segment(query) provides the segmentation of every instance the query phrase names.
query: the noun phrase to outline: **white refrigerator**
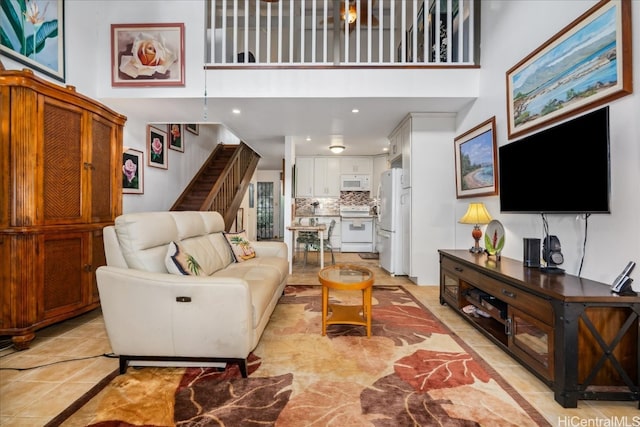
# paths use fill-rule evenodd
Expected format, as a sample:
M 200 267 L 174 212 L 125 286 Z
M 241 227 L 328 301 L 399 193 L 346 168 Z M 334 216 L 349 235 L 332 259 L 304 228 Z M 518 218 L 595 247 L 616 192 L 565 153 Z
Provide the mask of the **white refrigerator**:
M 408 273 L 404 271 L 403 264 L 403 233 L 402 208 L 403 190 L 401 184 L 402 169 L 398 168 L 392 168 L 382 173 L 380 181 L 378 194 L 377 241 L 377 246 L 379 254 L 380 266 L 392 275 L 404 275 Z

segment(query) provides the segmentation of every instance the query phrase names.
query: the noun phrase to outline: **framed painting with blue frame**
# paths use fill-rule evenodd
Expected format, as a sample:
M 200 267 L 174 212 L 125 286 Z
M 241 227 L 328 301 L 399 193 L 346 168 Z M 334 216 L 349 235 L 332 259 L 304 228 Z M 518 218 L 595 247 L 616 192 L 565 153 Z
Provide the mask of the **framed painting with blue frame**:
M 2 32 L 0 47 L 1 54 L 61 82 L 65 82 L 64 15 L 64 0 L 40 0 L 36 1 L 16 0 L 2 0 L 0 10 L 0 25 Z
M 494 195 L 498 194 L 496 133 L 495 126 L 495 115 L 487 120 L 454 139 L 455 155 L 456 187 L 456 197 L 461 198 Z
M 632 93 L 631 10 L 631 0 L 602 0 L 571 23 L 506 72 L 508 137 L 513 138 L 581 113 L 587 110 Z

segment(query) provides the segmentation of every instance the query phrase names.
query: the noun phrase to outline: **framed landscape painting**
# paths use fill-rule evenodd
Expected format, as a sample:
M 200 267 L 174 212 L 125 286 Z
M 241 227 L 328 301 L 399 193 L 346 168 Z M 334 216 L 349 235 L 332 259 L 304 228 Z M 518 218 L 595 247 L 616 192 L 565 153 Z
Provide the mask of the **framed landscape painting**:
M 147 141 L 148 161 L 148 165 L 154 167 L 164 169 L 168 169 L 168 141 L 167 132 L 149 125 L 147 127 Z
M 27 2 L 23 0 L 2 0 L 2 6 L 0 10 L 0 20 L 2 31 L 0 47 L 0 53 L 61 82 L 65 82 L 64 19 L 64 0 L 40 0 Z
M 508 137 L 513 138 L 632 93 L 631 32 L 631 0 L 602 0 L 513 67 L 506 72 Z
M 184 45 L 184 23 L 169 23 L 165 24 L 111 24 L 111 70 L 112 86 L 184 86 L 185 82 Z
M 496 143 L 495 116 L 454 139 L 456 180 L 456 194 L 457 198 L 494 195 L 498 194 L 497 175 L 497 156 Z
M 124 194 L 144 194 L 143 156 L 143 152 L 135 149 L 128 149 L 123 153 L 122 168 L 122 186 Z

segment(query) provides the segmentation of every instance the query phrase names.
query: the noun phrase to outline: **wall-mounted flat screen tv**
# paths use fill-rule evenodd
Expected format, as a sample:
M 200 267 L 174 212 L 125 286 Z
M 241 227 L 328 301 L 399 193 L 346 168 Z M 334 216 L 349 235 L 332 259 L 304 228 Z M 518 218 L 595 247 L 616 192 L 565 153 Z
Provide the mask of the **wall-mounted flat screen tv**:
M 610 186 L 609 125 L 609 107 L 607 106 L 510 143 L 499 147 L 499 190 L 501 211 L 507 213 L 610 213 Z

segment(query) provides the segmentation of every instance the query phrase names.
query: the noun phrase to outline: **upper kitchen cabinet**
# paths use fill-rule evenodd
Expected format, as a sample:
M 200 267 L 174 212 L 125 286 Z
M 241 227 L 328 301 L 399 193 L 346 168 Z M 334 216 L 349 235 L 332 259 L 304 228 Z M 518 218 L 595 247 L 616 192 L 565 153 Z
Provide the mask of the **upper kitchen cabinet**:
M 314 192 L 316 197 L 340 197 L 340 158 L 334 157 L 316 157 L 314 160 Z
M 390 164 L 394 167 L 401 167 L 403 171 L 401 182 L 403 188 L 411 188 L 411 153 L 412 131 L 412 117 L 409 115 L 396 127 L 389 137 L 391 145 L 389 159 Z
M 314 157 L 297 157 L 295 164 L 295 179 L 296 197 L 314 197 Z
M 373 171 L 373 161 L 371 157 L 344 157 L 340 158 L 340 174 L 371 174 Z
M 334 157 L 296 157 L 296 197 L 340 197 L 340 158 Z
M 403 188 L 411 188 L 411 156 L 412 134 L 412 119 L 408 118 L 403 123 L 401 127 L 402 151 L 402 166 L 403 172 L 401 182 Z

